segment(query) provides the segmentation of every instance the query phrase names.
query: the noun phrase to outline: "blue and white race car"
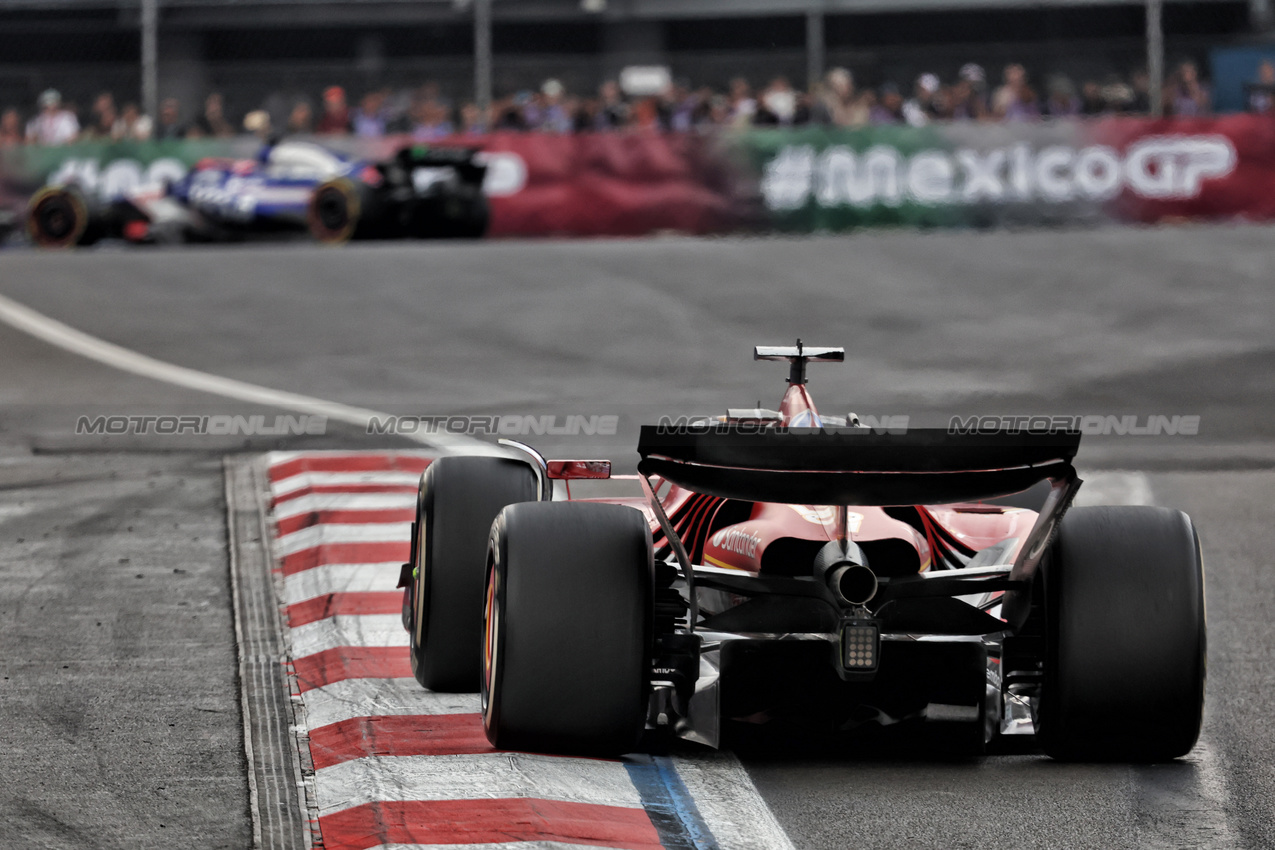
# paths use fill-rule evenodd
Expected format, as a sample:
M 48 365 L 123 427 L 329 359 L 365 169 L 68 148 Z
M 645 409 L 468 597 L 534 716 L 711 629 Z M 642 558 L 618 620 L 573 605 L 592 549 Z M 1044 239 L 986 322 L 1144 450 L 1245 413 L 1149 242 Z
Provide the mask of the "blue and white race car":
M 33 242 L 46 248 L 90 244 L 106 237 L 137 242 L 228 241 L 260 234 L 308 233 L 322 242 L 341 242 L 353 238 L 479 238 L 488 230 L 489 210 L 482 188 L 486 168 L 474 150 L 413 145 L 403 148 L 391 159 L 380 164 L 352 158 L 309 142 L 291 141 L 266 146 L 256 159 L 209 158 L 200 161 L 179 179 L 160 187 L 103 198 L 72 182 L 47 186 L 32 198 L 27 211 L 27 230 Z

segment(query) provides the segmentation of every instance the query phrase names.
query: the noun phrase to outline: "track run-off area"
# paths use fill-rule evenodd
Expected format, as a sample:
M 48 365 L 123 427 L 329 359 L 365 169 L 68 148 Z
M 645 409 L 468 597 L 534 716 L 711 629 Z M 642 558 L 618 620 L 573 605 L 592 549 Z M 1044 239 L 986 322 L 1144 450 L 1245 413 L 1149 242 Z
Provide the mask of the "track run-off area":
M 0 254 L 0 297 L 83 337 L 78 345 L 5 319 L 0 336 L 0 631 L 2 676 L 0 847 L 494 846 L 839 847 L 1266 847 L 1275 844 L 1275 726 L 1266 709 L 1275 693 L 1275 586 L 1269 568 L 1275 379 L 1268 227 L 1205 227 L 1021 233 L 865 234 L 839 238 L 397 245 Z M 438 448 L 427 436 L 370 435 L 353 411 L 407 415 L 616 416 L 614 434 L 527 436 L 548 454 L 632 462 L 637 425 L 664 414 L 719 413 L 728 406 L 775 405 L 783 388 L 782 370 L 750 361 L 751 346 L 802 339 L 847 346 L 847 364 L 812 368 L 811 391 L 824 410 L 910 416 L 916 424 L 944 424 L 952 414 L 1200 415 L 1199 436 L 1085 438 L 1079 459 L 1085 503 L 1167 504 L 1193 515 L 1205 552 L 1210 637 L 1208 702 L 1202 742 L 1189 757 L 1169 765 L 1057 764 L 1030 750 L 959 759 L 900 742 L 897 750 L 755 746 L 721 754 L 688 747 L 614 762 L 496 753 L 485 742 L 474 696 L 428 694 L 410 678 L 397 583 L 419 470 Z M 273 416 L 304 411 L 328 417 L 322 434 L 75 434 L 78 418 L 105 415 Z M 251 694 L 276 693 L 274 724 L 255 723 Z

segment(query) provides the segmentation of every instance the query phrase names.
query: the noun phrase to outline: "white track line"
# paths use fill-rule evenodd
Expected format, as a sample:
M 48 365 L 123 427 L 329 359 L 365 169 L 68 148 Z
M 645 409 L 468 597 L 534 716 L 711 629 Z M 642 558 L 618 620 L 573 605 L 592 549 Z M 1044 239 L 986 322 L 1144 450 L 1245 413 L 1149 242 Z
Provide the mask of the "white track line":
M 409 756 L 368 756 L 317 770 L 316 777 L 321 816 L 369 803 L 432 800 L 468 800 L 522 797 L 641 809 L 643 804 L 623 762 L 501 752 L 485 754 Z
M 369 456 L 377 456 L 385 458 L 414 458 L 429 460 L 437 456 L 431 449 L 403 449 L 395 448 L 393 449 L 321 449 L 297 451 L 273 451 L 266 454 L 266 465 L 272 469 L 283 464 L 302 459 L 326 465 L 336 461 L 359 459 Z
M 425 690 L 412 678 L 392 679 L 347 679 L 307 691 L 303 697 L 308 728 L 312 730 L 357 717 L 417 715 L 477 714 L 481 711 L 479 695 L 475 694 L 438 693 Z
M 407 493 L 312 493 L 281 503 L 275 510 L 276 519 L 281 520 L 302 514 L 326 511 L 370 511 L 411 509 L 415 507 L 416 495 Z
M 391 523 L 325 523 L 312 526 L 276 538 L 275 551 L 277 556 L 282 557 L 320 546 L 344 543 L 407 543 L 411 537 L 411 522 Z
M 692 798 L 701 817 L 720 847 L 732 850 L 794 850 L 794 846 L 755 787 L 750 776 L 734 754 L 720 751 L 708 751 L 691 755 L 680 755 L 673 758 L 677 773 Z
M 272 483 L 270 488 L 273 496 L 277 498 L 295 491 L 318 486 L 379 485 L 384 486 L 417 485 L 421 477 L 421 473 L 403 472 L 304 472 Z
M 293 658 L 303 658 L 335 647 L 409 647 L 409 634 L 403 627 L 401 614 L 386 615 L 338 615 L 290 629 L 290 636 Z
M 322 565 L 298 572 L 286 577 L 283 583 L 282 598 L 283 604 L 290 605 L 332 593 L 395 591 L 397 586 L 402 564 L 394 561 L 385 563 Z
M 366 428 L 373 418 L 384 420 L 390 415 L 376 411 L 240 381 L 165 362 L 139 353 L 80 331 L 0 294 L 0 321 L 14 328 L 62 349 L 123 371 L 166 383 L 239 401 L 315 415 Z M 407 434 L 408 439 L 430 446 L 449 449 L 492 450 L 491 444 L 465 436 L 442 433 L 429 435 Z
M 308 457 L 312 455 L 322 455 L 324 452 L 318 451 L 311 452 L 307 450 L 297 451 L 284 451 L 280 450 L 271 452 L 266 455 L 268 466 L 272 466 L 304 457 Z M 350 454 L 347 452 L 336 452 L 343 455 Z

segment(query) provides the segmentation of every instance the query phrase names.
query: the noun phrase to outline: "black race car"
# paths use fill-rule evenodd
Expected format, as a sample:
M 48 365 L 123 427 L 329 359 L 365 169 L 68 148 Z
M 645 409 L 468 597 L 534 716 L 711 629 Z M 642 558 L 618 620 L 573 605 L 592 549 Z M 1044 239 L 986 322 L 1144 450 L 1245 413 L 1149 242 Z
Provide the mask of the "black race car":
M 405 147 L 387 162 L 375 163 L 354 159 L 308 142 L 290 141 L 266 146 L 256 159 L 208 158 L 197 163 L 183 178 L 164 186 L 146 187 L 106 199 L 76 184 L 46 186 L 31 199 L 26 216 L 27 231 L 35 244 L 49 248 L 91 244 L 106 237 L 136 242 L 225 241 L 308 233 L 321 242 L 338 243 L 353 238 L 479 238 L 487 232 L 490 210 L 482 188 L 486 168 L 476 150 L 416 145 Z

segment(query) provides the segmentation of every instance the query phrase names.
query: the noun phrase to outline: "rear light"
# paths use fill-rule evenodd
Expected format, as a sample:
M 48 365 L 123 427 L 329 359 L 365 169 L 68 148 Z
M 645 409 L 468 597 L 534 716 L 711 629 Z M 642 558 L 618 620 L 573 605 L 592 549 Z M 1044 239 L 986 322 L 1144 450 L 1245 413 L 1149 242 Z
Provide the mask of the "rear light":
M 841 656 L 843 668 L 847 673 L 864 673 L 876 671 L 879 663 L 880 647 L 880 632 L 878 623 L 873 619 L 844 619 L 841 623 Z
M 132 220 L 125 223 L 123 230 L 123 235 L 126 240 L 134 242 L 144 241 L 149 235 L 149 222 L 142 220 Z

